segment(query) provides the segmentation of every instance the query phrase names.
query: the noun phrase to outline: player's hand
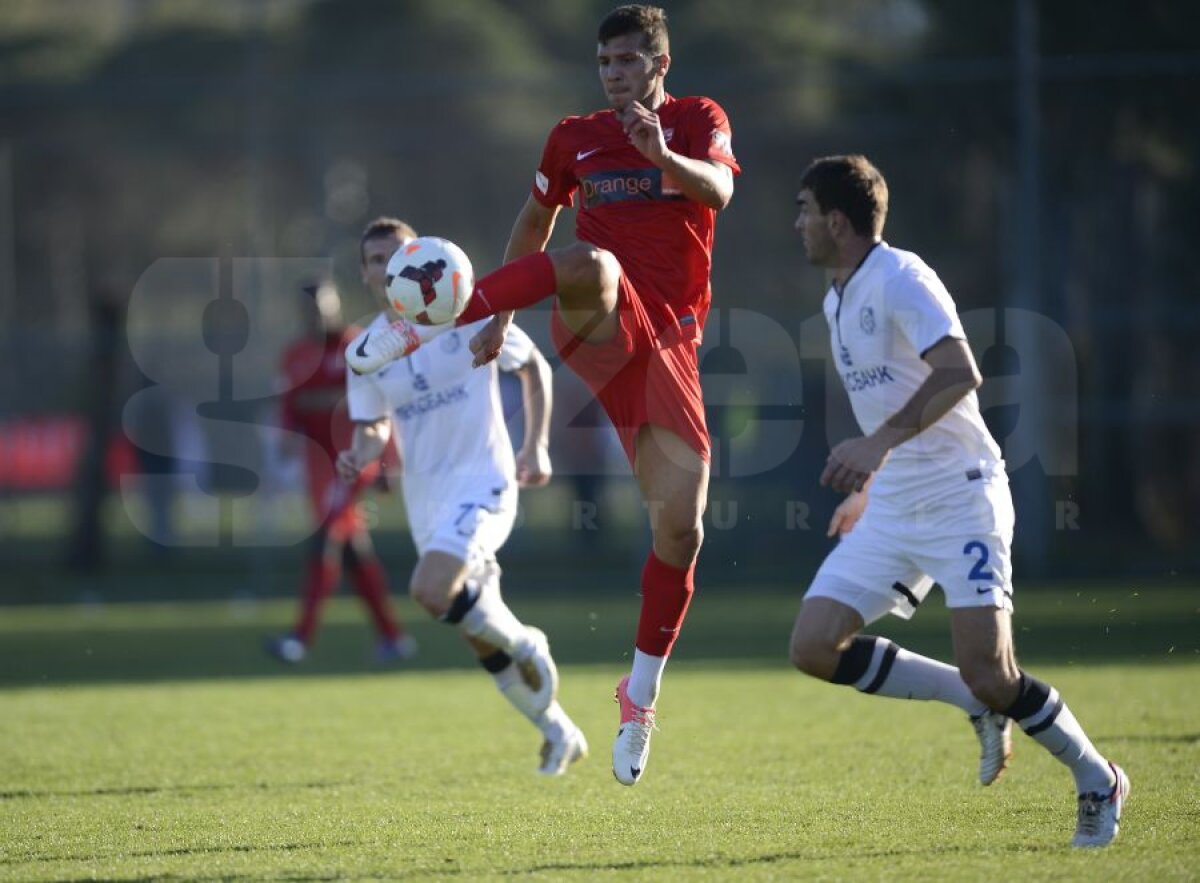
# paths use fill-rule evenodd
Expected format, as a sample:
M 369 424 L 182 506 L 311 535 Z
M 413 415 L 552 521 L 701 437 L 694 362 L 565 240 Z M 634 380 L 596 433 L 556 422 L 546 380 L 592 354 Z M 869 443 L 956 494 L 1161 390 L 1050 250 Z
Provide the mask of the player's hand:
M 403 464 L 402 459 L 397 453 L 393 459 L 389 456 L 382 461 L 379 473 L 374 482 L 376 489 L 384 493 L 390 493 L 401 485 L 403 473 Z
M 631 143 L 648 159 L 657 165 L 663 161 L 669 152 L 658 115 L 637 101 L 632 101 L 620 114 L 620 120 Z
M 543 443 L 531 446 L 525 444 L 516 456 L 516 471 L 518 486 L 522 488 L 545 486 L 553 474 L 547 447 Z
M 482 367 L 495 359 L 499 356 L 507 334 L 508 327 L 512 321 L 512 312 L 495 314 L 490 321 L 469 341 L 469 348 L 474 355 L 473 367 Z
M 865 510 L 869 496 L 866 491 L 851 493 L 835 510 L 831 519 L 827 533 L 828 537 L 840 537 L 850 533 L 861 517 Z
M 848 439 L 837 445 L 830 454 L 820 479 L 821 486 L 829 486 L 837 491 L 846 493 L 861 491 L 870 478 L 882 465 L 888 454 L 888 448 L 872 436 Z
M 348 483 L 354 482 L 366 464 L 361 462 L 352 448 L 340 451 L 335 462 L 335 470 L 339 478 Z

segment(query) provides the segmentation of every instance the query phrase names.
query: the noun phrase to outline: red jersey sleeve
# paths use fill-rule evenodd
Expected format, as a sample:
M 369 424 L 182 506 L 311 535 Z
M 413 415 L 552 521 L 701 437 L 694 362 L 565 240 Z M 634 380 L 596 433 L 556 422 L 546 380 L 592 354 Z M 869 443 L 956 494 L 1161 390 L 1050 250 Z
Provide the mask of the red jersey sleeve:
M 741 169 L 732 151 L 732 132 L 728 118 L 723 109 L 713 100 L 702 97 L 697 99 L 686 119 L 686 155 L 692 158 L 715 161 L 730 167 L 735 175 L 740 174 Z
M 551 130 L 545 145 L 542 158 L 535 175 L 531 193 L 538 202 L 547 207 L 559 206 L 572 207 L 574 194 L 578 184 L 571 170 L 571 152 L 565 144 L 567 120 L 563 120 Z

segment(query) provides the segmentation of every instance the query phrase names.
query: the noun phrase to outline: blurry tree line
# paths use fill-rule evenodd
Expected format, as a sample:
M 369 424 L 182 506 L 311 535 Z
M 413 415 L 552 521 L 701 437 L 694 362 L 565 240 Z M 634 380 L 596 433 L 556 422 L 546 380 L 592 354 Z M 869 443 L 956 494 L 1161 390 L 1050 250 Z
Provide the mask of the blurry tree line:
M 1078 474 L 1047 477 L 1036 459 L 1017 470 L 1019 521 L 1048 535 L 1036 564 L 1046 571 L 1091 573 L 1133 568 L 1156 573 L 1197 561 L 1188 541 L 1200 525 L 1200 363 L 1191 352 L 1200 324 L 1200 271 L 1189 252 L 1200 231 L 1200 42 L 1188 0 L 1149 0 L 1137 5 L 1041 0 L 965 3 L 948 0 L 699 0 L 663 3 L 672 18 L 672 93 L 710 95 L 728 110 L 744 175 L 718 226 L 713 304 L 764 314 L 801 341 L 801 325 L 819 314 L 824 279 L 806 264 L 792 228 L 798 175 L 813 156 L 864 151 L 884 170 L 892 189 L 888 241 L 921 254 L 942 276 L 963 310 L 1033 309 L 1066 330 L 1078 374 Z M 565 114 L 591 112 L 602 100 L 593 64 L 595 25 L 613 3 L 479 0 L 3 0 L 0 21 L 0 327 L 11 368 L 0 381 L 0 417 L 47 410 L 113 410 L 143 381 L 130 367 L 107 367 L 124 392 L 100 396 L 95 368 L 121 334 L 120 305 L 146 267 L 162 257 L 328 256 L 353 316 L 371 308 L 357 277 L 357 236 L 370 216 L 393 213 L 462 244 L 481 272 L 497 265 L 551 125 Z M 801 346 L 804 386 L 789 400 L 789 373 L 747 376 L 734 405 L 714 406 L 710 419 L 731 442 L 747 409 L 795 406 L 809 425 L 793 455 L 765 475 L 714 481 L 713 498 L 794 488 L 820 519 L 835 503 L 814 485 L 826 452 L 824 353 Z M 716 345 L 705 370 L 736 388 L 746 361 Z M 739 542 L 743 555 L 779 548 L 771 529 L 748 525 Z M 1017 372 L 1031 360 L 1001 347 L 983 365 L 992 377 Z M 988 419 L 1003 439 L 1021 404 L 989 408 Z M 1022 138 L 1033 137 L 1035 167 L 1022 166 Z M 1035 88 L 1020 98 L 1021 63 Z M 525 323 L 544 342 L 544 315 Z M 555 237 L 568 239 L 572 220 L 565 216 Z

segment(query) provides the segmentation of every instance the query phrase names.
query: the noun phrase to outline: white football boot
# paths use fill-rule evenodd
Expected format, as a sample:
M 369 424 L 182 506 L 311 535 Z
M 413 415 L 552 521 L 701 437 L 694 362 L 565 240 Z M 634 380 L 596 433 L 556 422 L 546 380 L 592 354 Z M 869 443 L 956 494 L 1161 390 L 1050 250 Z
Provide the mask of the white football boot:
M 540 775 L 557 776 L 564 774 L 570 765 L 588 756 L 588 744 L 582 732 L 559 708 L 561 722 L 543 730 L 544 740 L 540 750 L 540 764 L 537 771 Z
M 354 338 L 345 350 L 345 359 L 351 370 L 360 375 L 372 373 L 387 364 L 405 356 L 416 350 L 423 342 L 415 324 L 400 318 L 382 329 L 369 327 Z
M 620 707 L 620 725 L 613 747 L 613 774 L 621 784 L 631 786 L 638 782 L 648 762 L 651 735 L 655 727 L 655 708 L 636 705 L 628 696 L 629 677 L 625 676 L 618 684 L 615 697 Z
M 1078 795 L 1078 807 L 1077 828 L 1072 843 L 1072 847 L 1091 848 L 1107 846 L 1118 835 L 1120 818 L 1124 801 L 1129 797 L 1130 783 L 1128 777 L 1120 767 L 1110 762 L 1109 765 L 1117 779 L 1109 792 L 1094 792 Z
M 304 642 L 294 635 L 289 633 L 270 638 L 265 642 L 265 648 L 269 654 L 282 662 L 294 665 L 303 661 L 307 654 L 307 648 Z
M 982 785 L 987 786 L 999 779 L 1007 767 L 1013 753 L 1011 736 L 1012 719 L 1002 713 L 986 710 L 981 715 L 969 717 L 981 747 L 979 771 L 979 780 Z

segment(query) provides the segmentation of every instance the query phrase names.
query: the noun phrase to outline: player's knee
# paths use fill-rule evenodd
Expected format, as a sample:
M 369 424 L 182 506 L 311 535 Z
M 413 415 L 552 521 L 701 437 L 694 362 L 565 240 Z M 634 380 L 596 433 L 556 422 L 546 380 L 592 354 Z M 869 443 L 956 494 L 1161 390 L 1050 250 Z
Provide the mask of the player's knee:
M 449 608 L 452 593 L 451 587 L 439 580 L 424 578 L 415 574 L 409 585 L 410 598 L 435 618 L 443 616 Z
M 620 275 L 620 266 L 612 253 L 587 243 L 580 242 L 561 250 L 555 254 L 555 269 L 561 294 L 573 292 L 598 292 L 615 287 Z
M 685 517 L 664 517 L 655 531 L 655 547 L 668 552 L 670 558 L 677 561 L 693 561 L 698 554 L 704 539 L 703 524 L 698 514 L 693 518 Z
M 792 665 L 804 674 L 823 680 L 829 680 L 837 666 L 839 653 L 833 645 L 802 633 L 793 633 L 789 648 L 789 658 Z

